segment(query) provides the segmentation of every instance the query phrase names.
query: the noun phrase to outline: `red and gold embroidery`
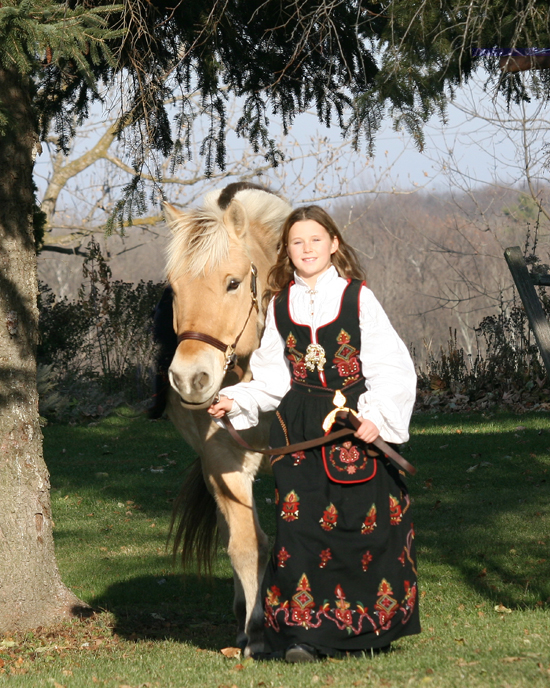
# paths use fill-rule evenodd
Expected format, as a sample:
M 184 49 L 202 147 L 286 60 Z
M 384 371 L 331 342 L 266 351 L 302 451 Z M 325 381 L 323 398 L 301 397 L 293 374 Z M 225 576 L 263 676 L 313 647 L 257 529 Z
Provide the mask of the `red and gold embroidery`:
M 271 587 L 273 588 L 268 588 L 266 600 L 270 606 L 277 606 L 279 603 L 279 599 L 281 595 L 281 590 L 276 586 Z
M 291 364 L 293 369 L 293 376 L 299 379 L 305 379 L 307 376 L 307 368 L 304 359 L 304 355 L 295 348 L 297 343 L 297 341 L 293 334 L 290 332 L 286 340 L 286 346 L 288 350 L 287 357 Z
M 280 497 L 279 492 L 277 488 L 275 488 L 274 494 L 275 492 L 275 497 L 274 499 L 275 505 L 278 505 L 280 500 Z
M 334 612 L 336 618 L 340 621 L 347 627 L 351 627 L 353 623 L 353 617 L 352 612 L 350 609 L 351 605 L 345 598 L 344 592 L 340 585 L 336 585 L 335 594 L 337 598 L 336 604 L 336 608 Z
M 297 592 L 292 596 L 290 604 L 291 614 L 291 618 L 293 622 L 306 628 L 311 627 L 312 613 L 315 606 L 314 599 L 310 592 L 311 588 L 307 577 L 304 573 L 299 581 L 297 588 Z
M 374 503 L 369 510 L 365 519 L 361 527 L 361 534 L 369 534 L 373 532 L 377 524 L 377 511 Z
M 332 559 L 332 554 L 330 548 L 321 551 L 320 555 L 319 555 L 321 560 L 319 564 L 319 568 L 325 568 L 328 562 L 328 561 Z
M 409 581 L 405 580 L 404 583 L 405 592 L 404 605 L 400 608 L 405 614 L 403 621 L 404 624 L 411 615 L 414 610 L 416 604 L 417 592 L 417 587 L 416 582 L 411 586 Z
M 288 552 L 284 546 L 280 549 L 280 550 L 277 555 L 278 565 L 279 568 L 284 568 L 287 560 L 292 557 L 291 556 Z
M 335 528 L 337 524 L 338 516 L 338 512 L 335 506 L 331 503 L 325 510 L 319 522 L 321 526 L 324 530 L 328 532 Z
M 411 523 L 411 528 L 407 536 L 406 540 L 406 544 L 401 555 L 398 559 L 405 567 L 405 559 L 407 559 L 411 565 L 413 571 L 416 576 L 417 572 L 415 562 L 411 555 L 412 543 L 413 538 L 414 540 L 414 530 Z
M 300 463 L 306 459 L 306 456 L 304 451 L 299 451 L 292 454 L 290 455 L 295 459 L 292 465 L 296 466 L 300 465 Z
M 287 494 L 283 501 L 282 507 L 281 514 L 282 519 L 288 522 L 291 522 L 297 520 L 299 516 L 299 497 L 296 492 L 293 490 Z
M 390 585 L 386 579 L 382 579 L 378 591 L 378 598 L 375 604 L 375 612 L 378 616 L 382 629 L 387 630 L 390 626 L 391 620 L 399 607 L 399 604 L 393 596 L 393 591 Z
M 402 518 L 402 509 L 399 500 L 391 495 L 389 495 L 390 515 L 390 525 L 397 525 L 401 522 Z
M 353 475 L 360 471 L 364 470 L 368 461 L 368 456 L 350 441 L 346 441 L 341 445 L 333 445 L 329 453 L 329 461 L 336 470 L 340 472 L 345 472 L 349 475 Z M 357 463 L 362 458 L 364 459 L 358 466 Z M 337 465 L 339 461 L 341 465 Z
M 356 380 L 360 372 L 360 364 L 358 358 L 358 350 L 350 344 L 351 338 L 346 331 L 342 329 L 337 337 L 337 341 L 340 346 L 336 352 L 333 362 L 337 369 L 340 376 L 346 378 L 353 378 L 347 384 Z
M 286 344 L 287 348 L 292 349 L 296 348 L 297 341 L 291 331 L 287 337 L 286 342 Z
M 363 555 L 361 560 L 362 570 L 367 573 L 369 564 L 372 562 L 373 558 L 372 554 L 367 550 L 364 555 Z
M 405 624 L 413 613 L 416 603 L 417 592 L 416 583 L 412 585 L 408 581 L 404 581 L 404 599 L 400 602 L 394 599 L 392 587 L 385 579 L 381 581 L 374 609 L 377 620 L 370 615 L 368 607 L 361 602 L 357 601 L 354 608 L 347 600 L 342 586 L 338 584 L 335 589 L 336 600 L 333 608 L 326 598 L 315 612 L 315 602 L 307 576 L 303 574 L 300 579 L 295 593 L 290 600 L 280 600 L 281 592 L 276 586 L 268 589 L 265 599 L 265 623 L 277 632 L 281 630 L 280 621 L 285 627 L 300 626 L 307 628 L 319 628 L 324 622 L 334 623 L 339 630 L 345 630 L 349 634 L 359 635 L 364 632 L 364 625 L 369 625 L 377 636 L 383 630 L 388 630 L 392 624 Z

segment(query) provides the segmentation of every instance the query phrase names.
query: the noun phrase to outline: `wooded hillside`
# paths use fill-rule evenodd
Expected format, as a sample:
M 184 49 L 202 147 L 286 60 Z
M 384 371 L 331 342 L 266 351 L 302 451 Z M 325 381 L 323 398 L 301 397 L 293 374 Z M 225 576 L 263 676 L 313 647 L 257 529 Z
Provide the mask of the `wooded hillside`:
M 473 193 L 449 192 L 370 196 L 334 204 L 330 208 L 351 243 L 359 252 L 367 273 L 369 285 L 382 303 L 403 339 L 415 349 L 418 363 L 425 359 L 427 345 L 437 352 L 447 341 L 450 329 L 457 330 L 458 342 L 469 354 L 476 351 L 475 329 L 483 317 L 497 311 L 501 298 L 507 303 L 512 297 L 512 281 L 503 257 L 504 248 L 515 245 L 524 246 L 528 231 L 534 240 L 538 220 L 538 254 L 543 263 L 550 262 L 549 222 L 539 217 L 534 202 L 521 190 L 484 186 Z M 164 279 L 164 252 L 169 232 L 163 225 L 152 228 L 131 227 L 125 239 L 114 237 L 103 240 L 109 252 L 113 278 L 133 282 L 144 280 L 160 281 Z M 82 279 L 82 258 L 44 252 L 39 258 L 39 277 L 50 286 L 57 295 L 74 299 Z

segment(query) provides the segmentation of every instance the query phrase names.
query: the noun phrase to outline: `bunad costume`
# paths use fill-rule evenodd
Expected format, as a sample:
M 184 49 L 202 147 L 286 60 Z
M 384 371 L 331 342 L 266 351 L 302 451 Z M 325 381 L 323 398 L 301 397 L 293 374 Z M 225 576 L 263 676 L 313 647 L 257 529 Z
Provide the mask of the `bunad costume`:
M 307 644 L 328 655 L 385 647 L 398 638 L 420 632 L 417 599 L 416 561 L 409 495 L 401 474 L 379 450 L 350 436 L 350 440 L 288 455 L 271 457 L 276 487 L 277 536 L 263 584 L 267 646 L 275 653 L 293 644 Z M 360 281 L 341 278 L 333 266 L 318 278 L 314 291 L 298 276 L 269 304 L 261 347 L 250 357 L 254 380 L 221 390 L 235 402 L 229 415 L 238 430 L 257 425 L 259 412 L 277 410 L 270 437 L 270 447 L 286 445 L 320 437 L 324 419 L 334 408 L 333 397 L 337 389 L 346 397 L 345 405 L 374 423 L 387 443 L 401 443 L 408 440 L 408 426 L 415 398 L 416 376 L 410 356 L 372 292 Z

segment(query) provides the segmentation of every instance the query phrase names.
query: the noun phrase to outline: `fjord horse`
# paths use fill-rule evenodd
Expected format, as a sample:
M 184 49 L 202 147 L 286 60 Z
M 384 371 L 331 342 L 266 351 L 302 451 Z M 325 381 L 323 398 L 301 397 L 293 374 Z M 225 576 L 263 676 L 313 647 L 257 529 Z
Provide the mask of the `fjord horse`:
M 166 217 L 173 234 L 168 250 L 167 273 L 173 293 L 173 325 L 177 338 L 177 347 L 168 371 L 170 386 L 167 398 L 167 415 L 200 458 L 186 482 L 175 505 L 175 546 L 182 545 L 184 564 L 195 555 L 200 563 L 208 565 L 211 561 L 216 523 L 229 555 L 233 569 L 235 589 L 234 608 L 238 623 L 237 642 L 244 647 L 246 656 L 263 649 L 263 614 L 259 591 L 268 557 L 267 538 L 259 524 L 252 493 L 254 479 L 262 461 L 261 455 L 241 449 L 206 411 L 222 386 L 233 383 L 238 379 L 230 370 L 235 362 L 244 382 L 251 377 L 248 365 L 250 355 L 259 345 L 264 322 L 261 298 L 269 269 L 274 263 L 281 226 L 292 209 L 285 201 L 265 189 L 246 183 L 237 183 L 207 195 L 202 208 L 181 212 L 169 205 L 165 206 Z M 251 446 L 266 446 L 271 417 L 267 413 L 257 427 L 242 433 Z

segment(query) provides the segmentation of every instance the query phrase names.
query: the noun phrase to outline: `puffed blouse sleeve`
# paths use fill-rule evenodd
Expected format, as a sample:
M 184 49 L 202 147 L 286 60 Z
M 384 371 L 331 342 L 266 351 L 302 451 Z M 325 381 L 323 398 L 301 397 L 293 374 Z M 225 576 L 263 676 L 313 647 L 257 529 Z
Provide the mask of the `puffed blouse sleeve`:
M 381 437 L 387 442 L 398 443 L 406 442 L 409 438 L 408 428 L 414 405 L 416 394 L 416 375 L 413 362 L 406 347 L 393 328 L 386 314 L 370 289 L 362 287 L 360 295 L 361 360 L 366 390 L 358 399 L 358 412 L 361 417 L 371 420 L 379 429 Z
M 284 342 L 276 327 L 274 312 L 274 303 L 273 298 L 269 304 L 266 315 L 265 327 L 260 346 L 251 356 L 250 365 L 253 377 L 251 381 L 242 383 L 222 389 L 220 393 L 234 400 L 234 405 L 229 415 L 235 428 L 240 431 L 257 425 L 260 413 L 276 410 L 284 396 L 290 388 L 290 371 L 284 355 Z

